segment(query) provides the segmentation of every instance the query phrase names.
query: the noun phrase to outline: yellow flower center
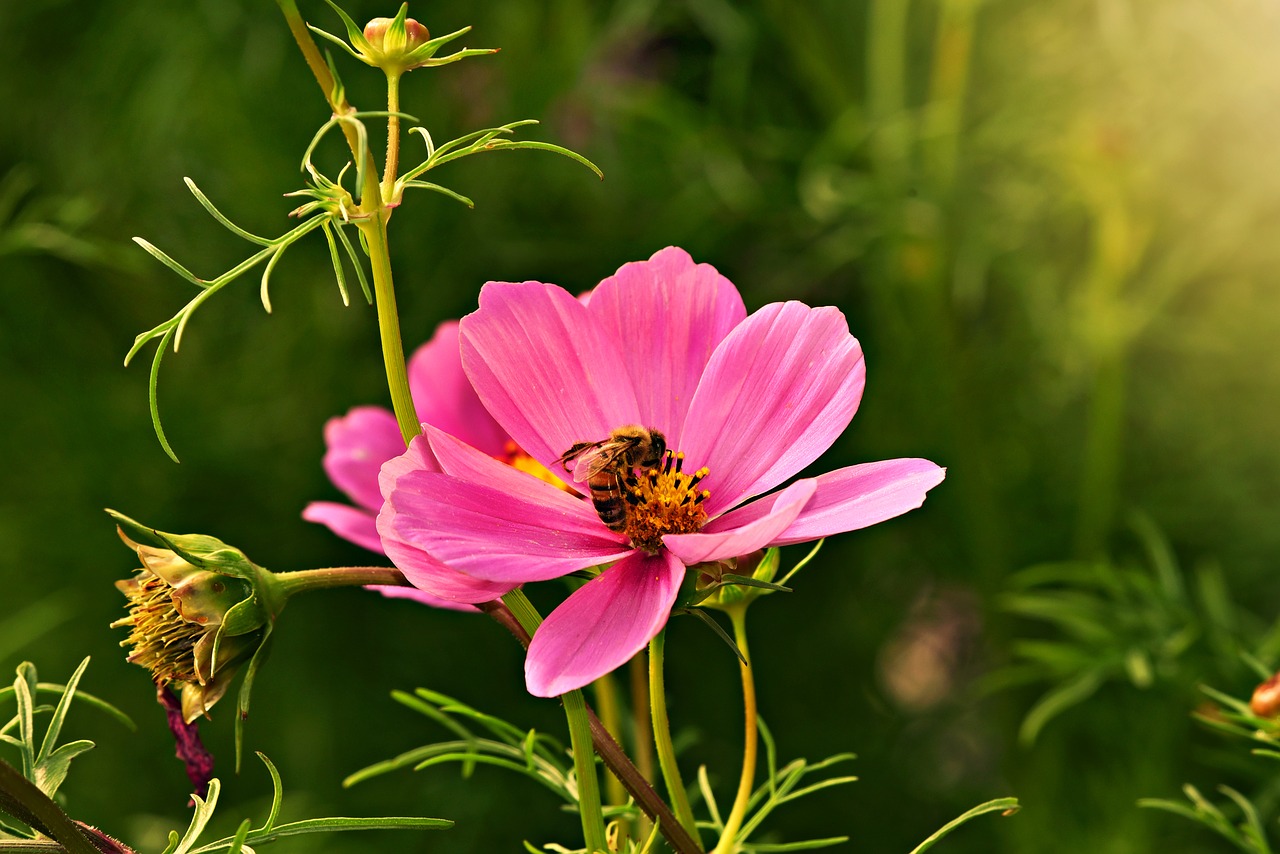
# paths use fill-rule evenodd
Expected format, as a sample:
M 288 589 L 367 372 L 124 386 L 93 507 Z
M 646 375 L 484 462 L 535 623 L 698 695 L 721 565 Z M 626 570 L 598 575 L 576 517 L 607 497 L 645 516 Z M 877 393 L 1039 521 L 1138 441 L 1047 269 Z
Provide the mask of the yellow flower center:
M 710 495 L 709 490 L 697 490 L 698 483 L 710 472 L 705 466 L 692 474 L 683 472 L 684 453 L 667 451 L 660 466 L 631 475 L 623 484 L 623 497 L 627 504 L 624 532 L 635 548 L 654 554 L 662 548 L 662 535 L 692 533 L 700 530 L 708 517 L 703 503 Z
M 130 634 L 120 645 L 133 647 L 126 660 L 149 669 L 158 681 L 196 682 L 197 677 L 193 652 L 196 644 L 209 629 L 183 618 L 175 607 L 172 586 L 148 571 L 142 570 L 131 580 L 116 583 L 129 599 L 129 615 L 112 623 L 111 627 L 130 626 Z

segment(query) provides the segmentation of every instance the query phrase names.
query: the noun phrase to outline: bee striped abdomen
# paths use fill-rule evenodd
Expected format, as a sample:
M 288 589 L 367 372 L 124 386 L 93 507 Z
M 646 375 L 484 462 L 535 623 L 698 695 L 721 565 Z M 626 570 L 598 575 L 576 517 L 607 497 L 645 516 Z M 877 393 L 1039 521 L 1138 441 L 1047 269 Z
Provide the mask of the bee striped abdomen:
M 626 503 L 618 478 L 611 473 L 605 472 L 601 476 L 591 479 L 588 485 L 593 505 L 598 515 L 608 529 L 619 532 L 625 528 L 627 513 Z

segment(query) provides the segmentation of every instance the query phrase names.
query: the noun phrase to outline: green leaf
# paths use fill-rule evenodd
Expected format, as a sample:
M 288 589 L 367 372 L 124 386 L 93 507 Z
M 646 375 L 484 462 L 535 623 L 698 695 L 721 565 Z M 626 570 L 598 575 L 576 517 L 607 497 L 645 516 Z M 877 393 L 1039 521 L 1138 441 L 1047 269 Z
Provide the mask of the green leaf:
M 968 811 L 945 825 L 914 849 L 910 854 L 920 854 L 930 848 L 944 836 L 963 824 L 976 817 L 992 812 L 998 811 L 1009 816 L 1021 808 L 1016 798 L 1001 798 L 986 802 Z
M 264 635 L 247 668 L 237 698 L 237 712 L 234 725 L 235 747 L 235 768 L 238 774 L 240 768 L 243 746 L 243 737 L 244 721 L 248 718 L 253 683 L 259 669 L 269 655 L 273 625 L 271 621 L 264 626 Z
M 286 246 L 274 247 L 260 279 L 260 299 L 265 311 L 269 314 L 273 312 L 269 294 L 269 285 L 270 277 L 276 265 L 283 256 Z
M 1058 686 L 1041 697 L 1027 714 L 1019 730 L 1019 741 L 1026 746 L 1034 742 L 1042 728 L 1055 716 L 1070 707 L 1079 704 L 1096 692 L 1104 680 L 1104 674 L 1099 671 L 1088 671 Z
M 197 186 L 193 180 L 184 176 L 183 181 L 201 205 L 221 224 L 233 233 L 245 240 L 264 246 L 270 245 L 272 241 L 249 232 L 236 225 L 220 212 Z
M 138 245 L 167 267 L 189 282 L 200 288 L 204 289 L 208 287 L 209 283 L 198 278 L 175 260 L 143 238 L 134 236 L 132 240 Z
M 848 841 L 850 837 L 845 836 L 827 838 L 788 843 L 755 843 L 744 846 L 744 851 L 751 852 L 781 852 L 807 850 L 813 850 L 832 846 Z
M 191 798 L 195 805 L 195 809 L 190 823 L 186 832 L 175 844 L 172 840 L 170 846 L 166 848 L 164 854 L 189 854 L 191 848 L 197 841 L 215 811 L 220 790 L 220 781 L 216 777 L 209 782 L 207 795 L 204 799 L 192 793 Z M 177 834 L 171 834 L 170 840 Z
M 414 180 L 402 182 L 405 188 L 419 188 L 428 190 L 442 194 L 459 202 L 472 209 L 475 209 L 475 202 L 470 198 L 445 187 L 434 183 Z
M 700 765 L 697 774 L 697 783 L 710 816 L 712 828 L 720 832 L 724 826 L 713 791 L 710 785 L 705 765 Z
M 350 299 L 343 267 L 331 226 L 327 224 L 322 228 L 330 253 L 331 262 L 344 306 L 350 307 Z
M 65 779 L 69 770 L 70 761 L 77 756 L 93 748 L 94 742 L 87 740 L 77 740 L 63 745 L 52 752 L 41 761 L 36 762 L 34 781 L 41 790 L 51 797 L 55 794 Z
M 19 735 L 17 745 L 20 749 L 23 776 L 30 781 L 34 778 L 35 755 L 33 709 L 37 683 L 37 673 L 34 665 L 30 662 L 23 662 L 18 666 L 14 687 L 18 708 L 17 715 Z
M 273 788 L 273 795 L 272 804 L 267 818 L 258 830 L 262 832 L 267 832 L 272 830 L 278 818 L 282 803 L 283 795 L 283 788 L 281 778 L 276 767 L 265 754 L 259 751 L 254 752 L 265 765 L 271 777 Z
M 361 261 L 354 250 L 341 225 L 337 225 L 334 229 L 352 264 L 364 295 L 368 304 L 373 305 L 374 299 L 369 283 L 365 275 Z
M 733 650 L 743 665 L 748 664 L 747 660 L 739 648 L 735 640 L 711 615 L 700 607 L 679 609 L 676 613 L 683 613 L 692 615 L 698 618 L 711 629 L 723 641 Z
M 71 676 L 48 724 L 40 750 L 35 760 L 37 765 L 52 755 L 79 682 L 90 661 L 90 657 L 86 656 Z M 46 794 L 52 796 L 56 790 L 46 790 Z
M 775 592 L 793 592 L 791 588 L 775 583 L 754 578 L 749 576 L 744 576 L 730 573 L 726 573 L 721 576 L 721 580 L 723 584 L 730 584 L 764 589 Z
M 148 392 L 148 400 L 150 413 L 155 434 L 165 453 L 176 463 L 180 463 L 167 438 L 161 422 L 158 405 L 158 380 L 160 366 L 169 343 L 174 339 L 176 327 L 171 327 L 163 335 L 157 347 L 149 375 Z
M 303 820 L 280 825 L 270 832 L 251 831 L 244 841 L 254 846 L 290 837 L 319 833 L 361 830 L 388 830 L 421 829 L 439 830 L 451 828 L 454 824 L 452 820 L 420 817 L 387 817 L 365 818 L 336 817 Z M 229 849 L 234 838 L 228 838 L 188 851 L 181 849 L 171 854 L 211 854 Z

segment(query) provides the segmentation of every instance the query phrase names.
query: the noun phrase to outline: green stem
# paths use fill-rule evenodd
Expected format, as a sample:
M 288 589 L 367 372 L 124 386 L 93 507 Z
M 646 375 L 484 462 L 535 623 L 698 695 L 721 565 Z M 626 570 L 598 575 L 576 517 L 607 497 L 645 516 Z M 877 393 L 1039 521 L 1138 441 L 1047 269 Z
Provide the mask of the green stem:
M 333 109 L 337 113 L 339 105 L 332 101 L 332 96 L 335 90 L 335 82 L 324 58 L 314 41 L 308 28 L 294 0 L 276 0 L 285 18 L 287 24 L 307 63 Z
M 373 276 L 384 362 L 394 411 L 406 445 L 421 432 L 409 389 L 391 270 L 386 223 L 389 212 L 384 206 L 379 179 L 371 152 L 365 152 L 369 160 L 360 199 L 362 218 L 356 222 L 368 245 Z M 346 115 L 355 109 L 347 102 L 334 103 L 335 82 L 293 0 L 277 0 L 289 27 L 333 112 L 338 115 Z M 354 158 L 360 156 L 358 137 L 349 123 L 342 123 L 343 130 Z M 398 161 L 398 120 L 394 120 L 395 133 L 388 141 L 388 165 Z M 389 97 L 398 101 L 398 86 L 389 87 Z M 389 168 L 386 178 L 394 184 L 395 175 Z M 397 153 L 393 161 L 392 152 L 393 143 Z
M 387 94 L 388 126 L 386 161 L 382 183 L 382 195 L 384 203 L 391 203 L 397 177 L 400 143 L 399 92 L 400 73 L 389 73 L 387 75 L 388 96 Z
M 753 789 L 758 750 L 757 717 L 757 707 L 754 681 L 747 644 L 745 621 L 746 607 L 742 606 L 728 610 L 734 630 L 735 641 L 744 660 L 740 662 L 745 718 L 745 737 L 742 769 L 737 794 L 718 844 L 712 854 L 731 854 L 735 849 L 735 838 L 745 817 Z
M 16 768 L 0 759 L 0 806 L 4 806 L 4 811 L 55 840 L 68 854 L 98 854 L 98 849 L 88 838 L 83 830 L 50 798 L 32 782 L 24 777 Z
M 273 578 L 286 598 L 302 591 L 341 587 L 375 585 L 408 586 L 408 582 L 400 571 L 393 567 L 335 567 L 290 572 L 274 573 Z
M 630 684 L 636 758 L 636 766 L 646 780 L 653 780 L 655 759 L 646 663 L 642 655 L 636 654 L 628 664 Z
M 672 811 L 653 789 L 648 780 L 652 773 L 642 774 L 631 761 L 609 732 L 588 707 L 587 711 L 595 750 L 605 764 L 624 785 L 646 816 L 658 823 L 662 834 L 670 844 L 674 854 L 701 854 L 702 848 L 679 822 Z M 496 600 L 476 605 L 510 632 L 526 650 L 532 637 L 503 602 Z M 646 686 L 644 708 L 648 707 Z M 531 621 L 536 627 L 537 621 Z
M 589 854 L 609 851 L 607 842 L 592 746 L 592 728 L 581 690 L 573 690 L 560 696 L 568 722 L 585 844 Z M 541 616 L 521 590 L 517 589 L 501 598 L 528 634 L 534 635 L 542 620 Z
M 606 674 L 594 681 L 593 686 L 600 717 L 606 729 L 616 741 L 621 741 L 621 713 L 616 684 L 612 674 Z M 606 795 L 610 804 L 626 804 L 626 792 L 620 779 L 614 774 L 610 773 L 605 779 Z M 626 836 L 625 829 L 620 836 Z
M 373 276 L 379 328 L 386 373 L 396 419 L 406 445 L 415 437 L 421 434 L 421 426 L 414 407 L 408 381 L 391 268 L 387 237 L 386 220 L 387 209 L 381 207 L 375 217 L 359 225 L 368 245 Z
M 664 630 L 654 637 L 649 643 L 649 689 L 654 735 L 659 762 L 672 806 L 681 825 L 696 838 L 697 830 L 686 790 L 681 778 L 672 742 L 666 704 L 663 671 L 665 636 Z

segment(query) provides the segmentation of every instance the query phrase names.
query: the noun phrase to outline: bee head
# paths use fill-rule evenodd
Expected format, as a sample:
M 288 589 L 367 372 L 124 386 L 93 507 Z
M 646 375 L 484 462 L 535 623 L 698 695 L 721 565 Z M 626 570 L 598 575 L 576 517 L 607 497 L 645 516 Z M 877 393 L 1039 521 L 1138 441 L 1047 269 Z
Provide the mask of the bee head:
M 647 467 L 656 466 L 661 460 L 666 453 L 667 447 L 665 436 L 660 432 L 651 428 L 649 431 L 649 444 L 648 451 L 640 462 L 640 466 Z

